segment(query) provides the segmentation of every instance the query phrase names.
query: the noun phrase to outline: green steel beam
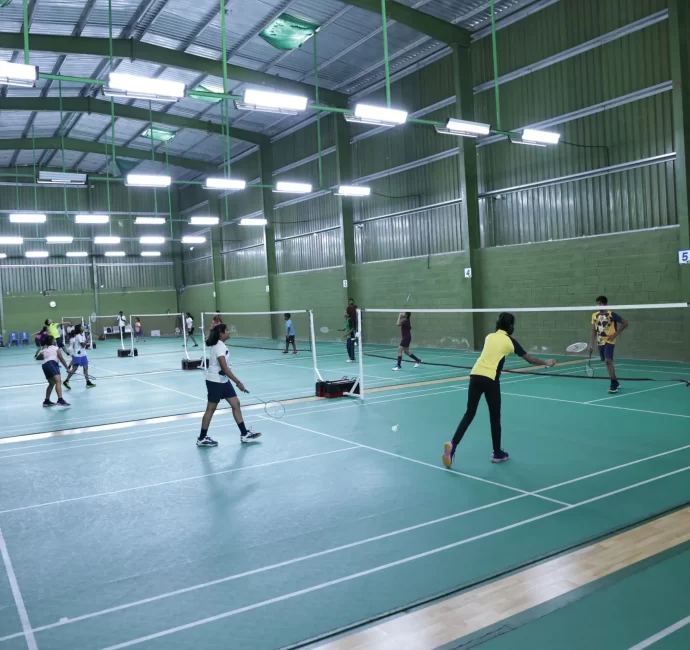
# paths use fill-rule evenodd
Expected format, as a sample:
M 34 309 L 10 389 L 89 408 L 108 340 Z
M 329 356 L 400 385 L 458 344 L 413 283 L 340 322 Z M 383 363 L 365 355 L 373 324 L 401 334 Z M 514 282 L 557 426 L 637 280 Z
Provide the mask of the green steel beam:
M 172 114 L 159 111 L 153 111 L 153 122 L 174 127 L 195 129 L 200 131 L 222 135 L 224 134 L 221 124 Z M 2 109 L 16 111 L 36 111 L 59 112 L 59 98 L 48 97 L 40 98 L 17 97 L 2 99 Z M 102 114 L 110 118 L 111 114 L 110 102 L 91 98 L 71 97 L 63 97 L 62 104 L 64 112 L 71 113 Z M 149 110 L 119 103 L 114 103 L 115 116 L 149 123 Z M 231 137 L 243 141 L 258 144 L 269 142 L 268 136 L 242 129 L 231 127 L 230 132 Z
M 673 88 L 672 94 L 675 160 L 674 168 L 677 217 L 679 224 L 679 250 L 690 250 L 690 58 L 690 9 L 687 0 L 669 0 L 669 42 Z M 690 302 L 690 265 L 680 265 L 682 301 Z M 690 362 L 690 312 L 685 315 L 685 339 L 682 359 Z
M 478 259 L 477 251 L 481 247 L 476 140 L 472 138 L 459 138 L 459 184 L 462 201 L 460 205 L 463 246 L 468 255 L 467 267 L 473 269 L 471 280 L 463 279 L 459 281 L 471 283 L 470 302 L 466 307 L 475 308 L 480 306 L 481 295 L 480 288 L 481 273 L 477 267 Z M 452 58 L 454 83 L 456 100 L 454 117 L 474 122 L 474 98 L 472 80 L 471 54 L 469 49 L 453 46 Z M 474 349 L 481 349 L 483 341 L 482 336 L 482 325 L 479 315 L 475 315 L 473 319 L 471 337 Z M 458 277 L 464 279 L 464 270 L 459 270 Z
M 345 197 L 338 197 L 341 209 L 341 244 L 343 248 L 344 270 L 344 278 L 347 282 L 348 286 L 346 293 L 351 291 L 352 281 L 352 267 L 355 263 L 355 252 L 354 201 L 363 199 L 356 199 Z M 338 183 L 345 185 L 352 184 L 353 175 L 352 158 L 350 140 L 350 129 L 348 123 L 341 114 L 333 114 L 331 119 L 335 120 L 336 138 L 337 172 Z
M 191 70 L 223 78 L 223 66 L 222 62 L 130 39 L 112 39 L 114 59 L 141 60 L 176 68 Z M 30 47 L 32 51 L 72 55 L 81 55 L 107 57 L 109 53 L 109 42 L 107 38 L 76 37 L 57 35 L 36 35 L 32 34 L 30 38 Z M 227 64 L 228 77 L 238 82 L 249 83 L 287 92 L 305 94 L 311 99 L 315 98 L 314 87 L 308 84 L 287 79 L 234 65 Z M 0 32 L 0 41 L 3 49 L 23 50 L 23 35 L 18 33 Z M 321 99 L 336 106 L 347 107 L 347 96 L 336 91 L 321 90 Z
M 38 138 L 34 140 L 30 138 L 0 139 L 0 150 L 32 150 L 33 146 L 37 150 L 53 149 L 60 150 L 63 144 L 61 137 L 51 137 L 49 138 Z M 168 159 L 171 165 L 201 172 L 217 174 L 217 166 L 200 161 L 179 156 L 169 155 Z M 102 143 L 89 141 L 73 138 L 64 138 L 64 150 L 76 151 L 104 155 L 104 147 Z M 131 158 L 145 160 L 152 160 L 151 152 L 147 149 L 137 149 L 130 147 L 118 146 L 117 151 L 118 158 Z M 155 160 L 165 164 L 166 158 L 164 154 L 155 153 Z
M 277 270 L 274 222 L 275 217 L 274 204 L 274 195 L 271 188 L 273 181 L 273 158 L 271 145 L 262 145 L 259 150 L 260 164 L 260 172 L 262 188 L 262 205 L 264 216 L 268 222 L 264 229 L 265 250 L 266 258 L 267 288 L 268 286 L 270 311 L 277 311 L 277 299 L 275 281 Z M 271 320 L 272 336 L 277 336 L 273 319 Z
M 387 0 L 386 5 L 387 17 L 433 38 L 450 45 L 455 44 L 469 49 L 470 43 L 470 32 L 424 12 L 391 0 Z M 376 13 L 381 14 L 381 5 L 380 0 L 342 0 L 343 3 Z

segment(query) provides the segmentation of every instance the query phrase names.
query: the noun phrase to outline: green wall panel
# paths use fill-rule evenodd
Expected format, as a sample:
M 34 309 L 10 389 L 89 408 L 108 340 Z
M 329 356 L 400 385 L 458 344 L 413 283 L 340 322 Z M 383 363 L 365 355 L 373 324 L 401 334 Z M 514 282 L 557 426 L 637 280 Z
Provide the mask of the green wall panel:
M 20 332 L 24 330 L 29 331 L 32 347 L 34 333 L 40 329 L 47 318 L 57 321 L 66 316 L 82 316 L 86 319 L 94 311 L 94 301 L 92 292 L 85 292 L 81 293 L 53 293 L 48 296 L 37 294 L 11 294 L 3 296 L 4 321 L 2 325 L 6 344 L 9 338 L 9 332 L 13 331 Z M 56 307 L 52 308 L 48 305 L 52 301 L 56 302 Z

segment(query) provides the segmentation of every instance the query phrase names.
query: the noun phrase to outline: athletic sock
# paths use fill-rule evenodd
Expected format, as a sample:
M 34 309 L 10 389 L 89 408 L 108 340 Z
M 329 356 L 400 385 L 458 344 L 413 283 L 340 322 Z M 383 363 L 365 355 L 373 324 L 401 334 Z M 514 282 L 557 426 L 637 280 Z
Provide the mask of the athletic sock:
M 198 438 L 198 440 L 202 440 L 206 438 L 208 429 L 203 429 L 202 427 L 200 434 Z
M 421 361 L 416 355 L 412 354 L 409 355 L 415 362 L 420 363 L 421 363 Z
M 243 436 L 247 435 L 247 429 L 244 422 L 239 422 L 241 423 L 237 423 L 237 425 L 240 430 L 241 435 Z
M 397 359 L 397 366 L 400 367 L 401 367 L 402 360 L 402 356 L 398 356 Z

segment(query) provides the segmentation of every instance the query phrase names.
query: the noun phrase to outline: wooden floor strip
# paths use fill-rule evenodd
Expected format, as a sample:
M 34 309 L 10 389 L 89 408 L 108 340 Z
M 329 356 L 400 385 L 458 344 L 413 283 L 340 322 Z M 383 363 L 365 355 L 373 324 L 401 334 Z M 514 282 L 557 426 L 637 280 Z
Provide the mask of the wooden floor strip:
M 320 650 L 431 650 L 561 596 L 610 574 L 690 540 L 690 507 L 679 511 L 623 533 L 446 600 L 320 646 Z

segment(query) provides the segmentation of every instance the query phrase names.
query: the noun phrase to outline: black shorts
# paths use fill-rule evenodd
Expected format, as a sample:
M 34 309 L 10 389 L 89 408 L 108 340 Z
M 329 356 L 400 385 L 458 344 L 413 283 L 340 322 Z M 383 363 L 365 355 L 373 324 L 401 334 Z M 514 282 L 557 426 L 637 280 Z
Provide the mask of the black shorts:
M 187 333 L 188 336 L 193 336 L 195 329 L 194 327 L 193 327 L 189 329 Z
M 64 342 L 63 337 L 58 337 L 56 340 L 57 347 L 61 349 L 64 348 Z
M 400 347 L 405 348 L 409 348 L 411 344 L 411 338 L 403 338 L 400 343 Z
M 42 364 L 42 369 L 47 380 L 55 376 L 60 376 L 60 369 L 57 361 L 52 360 L 46 362 Z
M 207 402 L 217 404 L 224 400 L 233 398 L 238 396 L 233 386 L 229 381 L 224 383 L 213 382 L 206 380 L 207 392 Z
M 295 335 L 286 335 L 286 342 L 289 344 L 294 344 L 295 342 Z

